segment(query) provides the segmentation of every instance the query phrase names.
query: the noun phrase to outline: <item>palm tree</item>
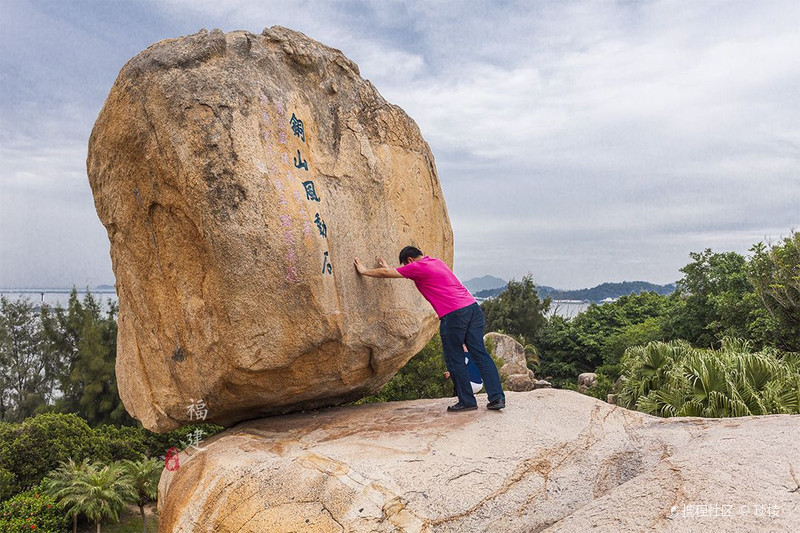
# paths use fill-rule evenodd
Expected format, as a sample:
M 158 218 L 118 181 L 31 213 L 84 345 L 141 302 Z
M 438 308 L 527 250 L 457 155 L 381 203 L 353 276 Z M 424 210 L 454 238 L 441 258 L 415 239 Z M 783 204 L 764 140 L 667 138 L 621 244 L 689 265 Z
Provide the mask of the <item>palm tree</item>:
M 126 502 L 135 500 L 136 496 L 131 486 L 124 477 L 120 466 L 112 463 L 101 468 L 92 468 L 83 487 L 85 496 L 82 511 L 89 519 L 95 521 L 97 526 L 97 533 L 101 533 L 101 523 L 105 518 L 115 522 L 119 519 L 119 512 L 123 509 Z
M 147 533 L 144 505 L 148 502 L 154 500 L 157 496 L 159 479 L 163 468 L 163 463 L 157 459 L 151 459 L 145 458 L 139 461 L 126 460 L 122 462 L 122 468 L 128 484 L 132 487 L 137 496 L 136 502 L 139 507 L 143 525 L 143 533 Z
M 88 519 L 96 522 L 97 528 L 97 533 L 101 533 L 101 522 L 105 519 L 117 521 L 126 501 L 136 501 L 136 494 L 126 478 L 122 474 L 121 466 L 114 464 L 101 467 L 97 464 L 91 464 L 72 479 L 53 495 L 71 510 L 75 514 L 84 514 Z
M 53 497 L 63 505 L 69 514 L 72 514 L 73 522 L 73 533 L 77 533 L 77 520 L 79 511 L 74 505 L 75 499 L 71 489 L 80 477 L 85 476 L 90 467 L 88 460 L 85 459 L 79 463 L 75 463 L 71 458 L 66 462 L 61 462 L 59 467 L 48 475 L 45 479 L 45 492 L 49 495 Z

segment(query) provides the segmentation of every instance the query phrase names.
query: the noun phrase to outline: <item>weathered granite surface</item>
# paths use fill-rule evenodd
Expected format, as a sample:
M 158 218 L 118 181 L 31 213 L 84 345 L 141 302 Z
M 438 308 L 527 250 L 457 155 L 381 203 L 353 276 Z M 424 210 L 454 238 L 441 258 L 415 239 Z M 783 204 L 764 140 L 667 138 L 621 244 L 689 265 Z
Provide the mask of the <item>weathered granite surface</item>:
M 733 419 L 659 418 L 613 406 L 572 391 L 543 389 L 522 393 L 509 392 L 505 411 L 444 412 L 453 399 L 426 400 L 334 408 L 243 423 L 201 443 L 204 451 L 182 454 L 180 469 L 163 473 L 159 489 L 160 524 L 165 532 L 286 532 L 290 531 L 409 532 L 600 532 L 799 531 L 800 519 L 800 415 L 779 415 Z

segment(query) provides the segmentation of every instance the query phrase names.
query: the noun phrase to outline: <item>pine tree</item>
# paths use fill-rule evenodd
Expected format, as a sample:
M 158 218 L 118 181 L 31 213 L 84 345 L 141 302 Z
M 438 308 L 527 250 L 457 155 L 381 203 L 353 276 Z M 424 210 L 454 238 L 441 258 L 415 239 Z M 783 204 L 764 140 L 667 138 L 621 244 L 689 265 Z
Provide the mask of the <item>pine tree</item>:
M 60 411 L 79 413 L 93 427 L 103 424 L 130 424 L 134 421 L 126 412 L 119 397 L 115 374 L 117 324 L 116 323 L 117 306 L 110 302 L 105 315 L 100 304 L 88 290 L 81 303 L 77 296 L 77 291 L 73 288 L 66 311 L 59 308 L 51 310 L 43 320 L 45 333 L 48 340 L 47 347 L 59 363 L 60 388 L 63 394 L 57 406 Z

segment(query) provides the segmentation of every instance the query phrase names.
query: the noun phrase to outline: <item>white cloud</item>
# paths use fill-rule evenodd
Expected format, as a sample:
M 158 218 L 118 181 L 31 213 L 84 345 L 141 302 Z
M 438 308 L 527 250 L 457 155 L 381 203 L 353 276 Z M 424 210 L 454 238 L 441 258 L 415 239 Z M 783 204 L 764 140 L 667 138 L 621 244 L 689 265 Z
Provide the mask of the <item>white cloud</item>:
M 401 106 L 418 122 L 436 157 L 455 232 L 457 269 L 462 278 L 489 273 L 511 277 L 532 271 L 539 282 L 568 288 L 624 278 L 673 281 L 691 252 L 708 247 L 744 251 L 765 235 L 777 236 L 800 224 L 800 107 L 800 63 L 794 57 L 800 47 L 799 2 L 439 2 L 335 2 L 155 0 L 145 5 L 138 28 L 163 27 L 161 39 L 208 28 L 259 30 L 276 24 L 294 28 L 347 54 L 388 100 Z M 102 97 L 65 94 L 55 106 L 39 98 L 14 108 L 2 102 L 3 169 L 0 174 L 4 203 L 26 220 L 25 209 L 52 197 L 49 209 L 101 243 L 103 235 L 87 194 L 81 151 Z M 32 38 L 25 62 L 4 63 L 3 87 L 12 86 L 8 72 L 36 81 L 47 68 L 57 72 L 53 79 L 73 79 L 77 74 L 40 55 Z M 96 46 L 110 37 L 86 35 L 98 8 L 68 23 L 39 15 L 37 24 L 54 27 L 77 47 Z M 55 249 L 56 220 L 12 226 L 20 242 L 49 241 Z M 87 67 L 80 82 L 108 89 L 116 56 L 94 70 Z M 114 37 L 131 55 L 150 44 L 124 32 Z M 96 261 L 107 266 L 107 249 Z M 2 241 L 12 238 L 4 222 Z M 21 268 L 5 263 L 1 272 Z

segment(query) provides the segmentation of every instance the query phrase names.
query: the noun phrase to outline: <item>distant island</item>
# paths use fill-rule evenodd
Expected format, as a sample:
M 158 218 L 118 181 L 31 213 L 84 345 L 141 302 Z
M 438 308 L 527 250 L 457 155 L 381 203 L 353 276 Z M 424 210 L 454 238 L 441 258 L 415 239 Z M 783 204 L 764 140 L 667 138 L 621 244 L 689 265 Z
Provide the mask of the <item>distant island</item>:
M 575 290 L 562 290 L 547 286 L 535 286 L 541 298 L 550 297 L 554 300 L 572 300 L 598 302 L 610 299 L 615 299 L 630 294 L 646 292 L 655 292 L 662 295 L 668 295 L 675 291 L 676 287 L 674 283 L 659 285 L 642 281 L 625 281 L 617 283 L 603 283 L 595 287 Z M 490 289 L 474 291 L 472 292 L 475 297 L 481 299 L 491 298 L 500 294 L 506 288 L 503 286 Z

